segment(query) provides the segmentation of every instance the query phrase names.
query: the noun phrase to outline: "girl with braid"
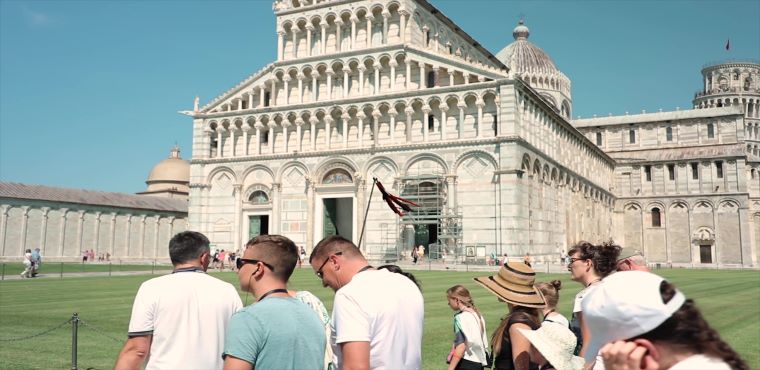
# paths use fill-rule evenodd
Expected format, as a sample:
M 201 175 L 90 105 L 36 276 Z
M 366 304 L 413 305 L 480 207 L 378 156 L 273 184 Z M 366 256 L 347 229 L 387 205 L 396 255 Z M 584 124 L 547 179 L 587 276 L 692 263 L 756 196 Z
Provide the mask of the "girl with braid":
M 706 321 L 694 302 L 661 277 L 644 271 L 624 271 L 613 274 L 605 279 L 605 283 L 589 294 L 583 302 L 584 317 L 591 333 L 590 354 L 600 347 L 606 370 L 749 370 L 749 367 Z
M 488 355 L 486 351 L 488 347 L 487 332 L 484 319 L 475 305 L 469 291 L 461 285 L 455 285 L 447 290 L 448 306 L 456 312 L 454 319 L 454 332 L 455 336 L 453 346 L 447 362 L 449 362 L 448 370 L 482 370 L 488 363 Z

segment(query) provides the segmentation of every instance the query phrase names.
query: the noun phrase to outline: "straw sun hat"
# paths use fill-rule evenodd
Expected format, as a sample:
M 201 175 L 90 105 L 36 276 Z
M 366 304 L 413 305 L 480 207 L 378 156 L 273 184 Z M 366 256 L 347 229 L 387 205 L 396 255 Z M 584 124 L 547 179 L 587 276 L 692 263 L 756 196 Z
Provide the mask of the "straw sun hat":
M 540 308 L 544 307 L 545 303 L 543 298 L 540 294 L 533 286 L 535 279 L 535 273 L 532 268 L 522 262 L 508 262 L 501 267 L 496 275 L 474 278 L 474 280 L 495 295 L 507 302 L 518 306 Z

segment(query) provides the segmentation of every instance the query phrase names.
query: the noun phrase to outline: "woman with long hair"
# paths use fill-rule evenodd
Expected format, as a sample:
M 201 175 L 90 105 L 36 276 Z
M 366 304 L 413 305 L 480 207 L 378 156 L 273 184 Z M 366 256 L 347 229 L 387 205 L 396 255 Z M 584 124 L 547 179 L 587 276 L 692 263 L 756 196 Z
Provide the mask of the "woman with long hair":
M 482 370 L 488 363 L 488 355 L 487 351 L 488 345 L 487 332 L 484 318 L 477 308 L 468 290 L 461 285 L 455 285 L 447 290 L 447 298 L 449 307 L 456 312 L 454 316 L 454 340 L 451 352 L 448 359 L 448 370 Z
M 557 310 L 559 299 L 559 291 L 561 288 L 562 284 L 560 280 L 553 280 L 550 282 L 540 282 L 535 285 L 536 289 L 542 294 L 546 303 L 545 307 L 542 308 L 542 315 L 543 317 L 542 326 L 548 323 L 555 323 L 569 328 L 569 322 L 567 318 L 559 312 Z
M 492 351 L 494 358 L 494 369 L 501 370 L 536 370 L 538 366 L 530 361 L 530 343 L 520 330 L 534 330 L 540 327 L 539 316 L 539 309 L 544 307 L 545 303 L 543 298 L 533 286 L 535 279 L 535 272 L 523 262 L 508 262 L 501 267 L 496 275 L 475 278 L 475 281 L 494 294 L 502 301 L 507 303 L 509 313 L 502 321 L 491 337 Z
M 687 298 L 671 284 L 659 276 L 644 271 L 625 271 L 611 275 L 604 284 L 588 295 L 583 304 L 586 323 L 592 333 L 588 351 L 595 351 L 600 348 L 606 370 L 654 369 L 686 370 L 690 369 L 711 370 L 749 370 L 749 367 L 706 321 L 693 300 Z

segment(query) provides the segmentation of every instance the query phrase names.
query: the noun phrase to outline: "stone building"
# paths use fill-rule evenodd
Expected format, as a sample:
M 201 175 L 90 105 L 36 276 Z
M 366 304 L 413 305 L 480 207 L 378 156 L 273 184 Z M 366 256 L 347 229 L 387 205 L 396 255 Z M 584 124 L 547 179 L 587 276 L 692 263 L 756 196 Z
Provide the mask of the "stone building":
M 191 163 L 189 225 L 208 235 L 220 248 L 237 250 L 250 237 L 265 233 L 281 233 L 309 249 L 324 236 L 338 233 L 359 242 L 362 225 L 367 224 L 360 248 L 376 258 L 403 257 L 414 244 L 426 244 L 434 256 L 444 250 L 458 258 L 531 253 L 538 260 L 553 260 L 578 240 L 602 241 L 611 238 L 644 249 L 652 263 L 751 266 L 757 263 L 757 245 L 752 198 L 757 190 L 755 167 L 758 83 L 757 63 L 737 65 L 738 79 L 724 74 L 722 66 L 705 68 L 706 89 L 694 100 L 695 110 L 572 121 L 571 83 L 545 52 L 529 41 L 530 30 L 521 22 L 513 31 L 514 41 L 494 56 L 426 0 L 393 0 L 313 1 L 275 0 L 277 59 L 202 107 L 183 112 L 193 118 L 193 154 Z M 372 186 L 375 177 L 392 192 L 419 203 L 420 207 L 400 218 L 388 210 Z M 697 164 L 698 180 L 691 178 L 692 162 Z
M 187 188 L 189 176 L 189 163 L 179 158 L 179 149 L 173 148 L 170 158 L 159 163 L 151 171 L 147 182 L 148 190 L 142 195 L 103 192 L 78 189 L 69 189 L 27 184 L 0 182 L 0 259 L 18 262 L 25 250 L 39 248 L 47 261 L 78 260 L 84 250 L 93 250 L 96 255 L 110 254 L 112 260 L 168 260 L 168 241 L 175 234 L 187 229 Z

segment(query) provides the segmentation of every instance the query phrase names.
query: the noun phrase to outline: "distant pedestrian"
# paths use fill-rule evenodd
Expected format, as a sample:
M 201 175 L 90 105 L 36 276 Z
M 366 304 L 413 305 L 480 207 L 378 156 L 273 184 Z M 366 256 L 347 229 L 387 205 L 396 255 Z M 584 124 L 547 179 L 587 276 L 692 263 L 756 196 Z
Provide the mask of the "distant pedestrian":
M 32 258 L 32 254 L 30 249 L 27 249 L 24 254 L 22 262 L 23 262 L 24 269 L 21 273 L 20 276 L 23 278 L 31 278 L 32 276 L 33 263 Z
M 89 254 L 87 250 L 83 250 L 82 253 L 82 263 L 86 263 L 88 260 Z
M 42 257 L 43 257 L 40 251 L 40 248 L 36 248 L 31 252 L 32 256 L 31 260 L 33 265 L 32 276 L 33 277 L 37 276 L 41 267 L 42 261 Z
M 527 252 L 524 257 L 523 260 L 523 261 L 527 266 L 532 267 L 532 260 L 531 256 L 529 252 Z
M 174 267 L 173 273 L 148 280 L 141 285 L 136 295 L 129 324 L 128 338 L 118 358 L 115 369 L 139 369 L 147 359 L 146 369 L 222 369 L 222 355 L 224 344 L 224 334 L 232 315 L 242 307 L 239 294 L 231 284 L 205 274 L 211 261 L 209 241 L 203 234 L 191 231 L 185 231 L 174 236 L 169 243 L 169 255 Z

